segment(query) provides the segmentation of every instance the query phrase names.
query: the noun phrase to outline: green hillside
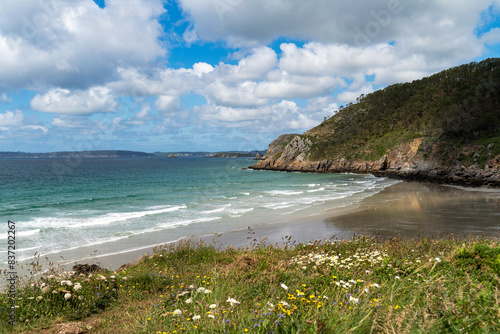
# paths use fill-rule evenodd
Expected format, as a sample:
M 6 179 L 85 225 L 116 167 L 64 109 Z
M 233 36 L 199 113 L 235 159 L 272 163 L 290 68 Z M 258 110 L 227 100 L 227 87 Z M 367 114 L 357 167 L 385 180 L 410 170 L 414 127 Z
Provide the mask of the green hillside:
M 358 97 L 358 103 L 341 110 L 327 121 L 305 133 L 314 143 L 308 160 L 318 160 L 326 158 L 344 157 L 348 159 L 376 160 L 382 157 L 389 150 L 414 138 L 424 137 L 425 141 L 419 148 L 429 155 L 433 143 L 440 143 L 441 149 L 440 157 L 443 163 L 451 165 L 461 145 L 496 143 L 495 148 L 489 155 L 500 154 L 500 59 L 496 58 L 477 63 L 472 63 L 452 68 L 423 79 L 403 84 L 396 84 L 368 95 Z M 484 163 L 485 157 L 480 162 L 469 158 L 469 163 Z
M 256 169 L 332 173 L 340 172 L 371 173 L 375 175 L 462 185 L 500 187 L 500 58 L 455 67 L 410 83 L 396 84 L 357 99 L 357 103 L 342 109 L 318 126 L 300 135 L 283 135 L 271 143 L 264 160 L 250 167 Z

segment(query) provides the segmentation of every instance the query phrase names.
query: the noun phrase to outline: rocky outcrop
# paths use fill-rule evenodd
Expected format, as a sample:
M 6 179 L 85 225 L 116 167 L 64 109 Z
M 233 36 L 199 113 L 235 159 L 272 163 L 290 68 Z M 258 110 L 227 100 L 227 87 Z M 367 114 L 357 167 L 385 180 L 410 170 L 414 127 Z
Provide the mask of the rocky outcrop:
M 314 144 L 308 137 L 296 135 L 288 136 L 291 140 L 283 147 L 283 138 L 270 144 L 268 151 L 274 154 L 267 154 L 264 159 L 251 166 L 250 169 L 263 170 L 293 171 L 322 173 L 367 173 L 379 176 L 408 180 L 423 181 L 479 187 L 500 187 L 500 155 L 494 157 L 485 162 L 484 169 L 475 164 L 468 167 L 457 165 L 446 167 L 441 164 L 437 156 L 438 148 L 434 148 L 429 157 L 425 157 L 419 150 L 424 138 L 418 138 L 403 144 L 389 151 L 381 158 L 375 161 L 351 160 L 344 158 L 313 160 L 309 159 L 311 148 Z M 466 146 L 463 150 L 467 150 Z

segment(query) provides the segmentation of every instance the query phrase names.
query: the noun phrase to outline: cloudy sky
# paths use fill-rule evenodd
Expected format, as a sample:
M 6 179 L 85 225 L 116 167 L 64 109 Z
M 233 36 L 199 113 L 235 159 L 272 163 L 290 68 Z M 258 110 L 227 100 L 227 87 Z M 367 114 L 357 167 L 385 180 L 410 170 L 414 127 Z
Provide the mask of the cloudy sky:
M 208 151 L 265 149 L 270 141 L 283 133 L 300 133 L 320 123 L 325 115 L 331 115 L 342 105 L 355 101 L 358 96 L 395 83 L 412 81 L 453 66 L 500 55 L 500 0 L 167 0 L 19 0 L 0 2 L 0 151 L 46 152 L 63 150 L 124 149 L 147 151 Z

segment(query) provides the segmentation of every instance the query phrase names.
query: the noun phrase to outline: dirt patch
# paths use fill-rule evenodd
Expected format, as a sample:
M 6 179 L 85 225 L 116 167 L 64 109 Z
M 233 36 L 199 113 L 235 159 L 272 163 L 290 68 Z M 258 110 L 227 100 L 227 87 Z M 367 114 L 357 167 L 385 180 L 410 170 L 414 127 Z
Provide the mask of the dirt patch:
M 90 333 L 91 328 L 93 327 L 88 325 L 86 326 L 82 323 L 77 322 L 79 323 L 61 323 L 56 325 L 52 328 L 47 331 L 42 332 L 44 333 L 51 334 L 85 334 Z
M 73 266 L 72 269 L 74 272 L 74 276 L 77 276 L 81 274 L 86 275 L 90 274 L 90 273 L 99 271 L 103 271 L 104 269 L 95 264 L 90 265 L 88 264 L 77 264 Z
M 226 271 L 228 272 L 232 271 L 247 272 L 255 269 L 258 263 L 255 259 L 247 255 L 243 255 L 245 256 L 240 257 L 230 264 L 225 267 Z

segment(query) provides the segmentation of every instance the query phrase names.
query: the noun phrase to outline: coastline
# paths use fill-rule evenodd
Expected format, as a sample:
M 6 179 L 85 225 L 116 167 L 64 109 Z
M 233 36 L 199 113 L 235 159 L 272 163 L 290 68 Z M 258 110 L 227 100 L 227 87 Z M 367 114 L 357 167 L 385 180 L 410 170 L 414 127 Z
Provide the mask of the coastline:
M 251 226 L 247 228 L 228 232 L 189 236 L 181 240 L 212 242 L 221 248 L 228 247 L 241 248 L 250 247 L 265 240 L 267 244 L 276 244 L 284 246 L 290 236 L 290 244 L 312 242 L 317 240 L 334 239 L 347 240 L 356 235 L 378 236 L 382 238 L 423 236 L 430 237 L 453 235 L 457 237 L 470 235 L 492 237 L 500 237 L 500 224 L 494 224 L 500 217 L 500 189 L 466 188 L 416 182 L 400 182 L 364 200 L 359 204 L 330 210 L 320 214 L 298 219 L 292 219 L 271 223 Z M 98 255 L 84 258 L 64 265 L 67 271 L 76 263 L 97 264 L 106 269 L 115 270 L 125 264 L 132 262 L 153 251 L 154 247 L 168 245 L 168 243 L 145 246 L 113 254 Z

